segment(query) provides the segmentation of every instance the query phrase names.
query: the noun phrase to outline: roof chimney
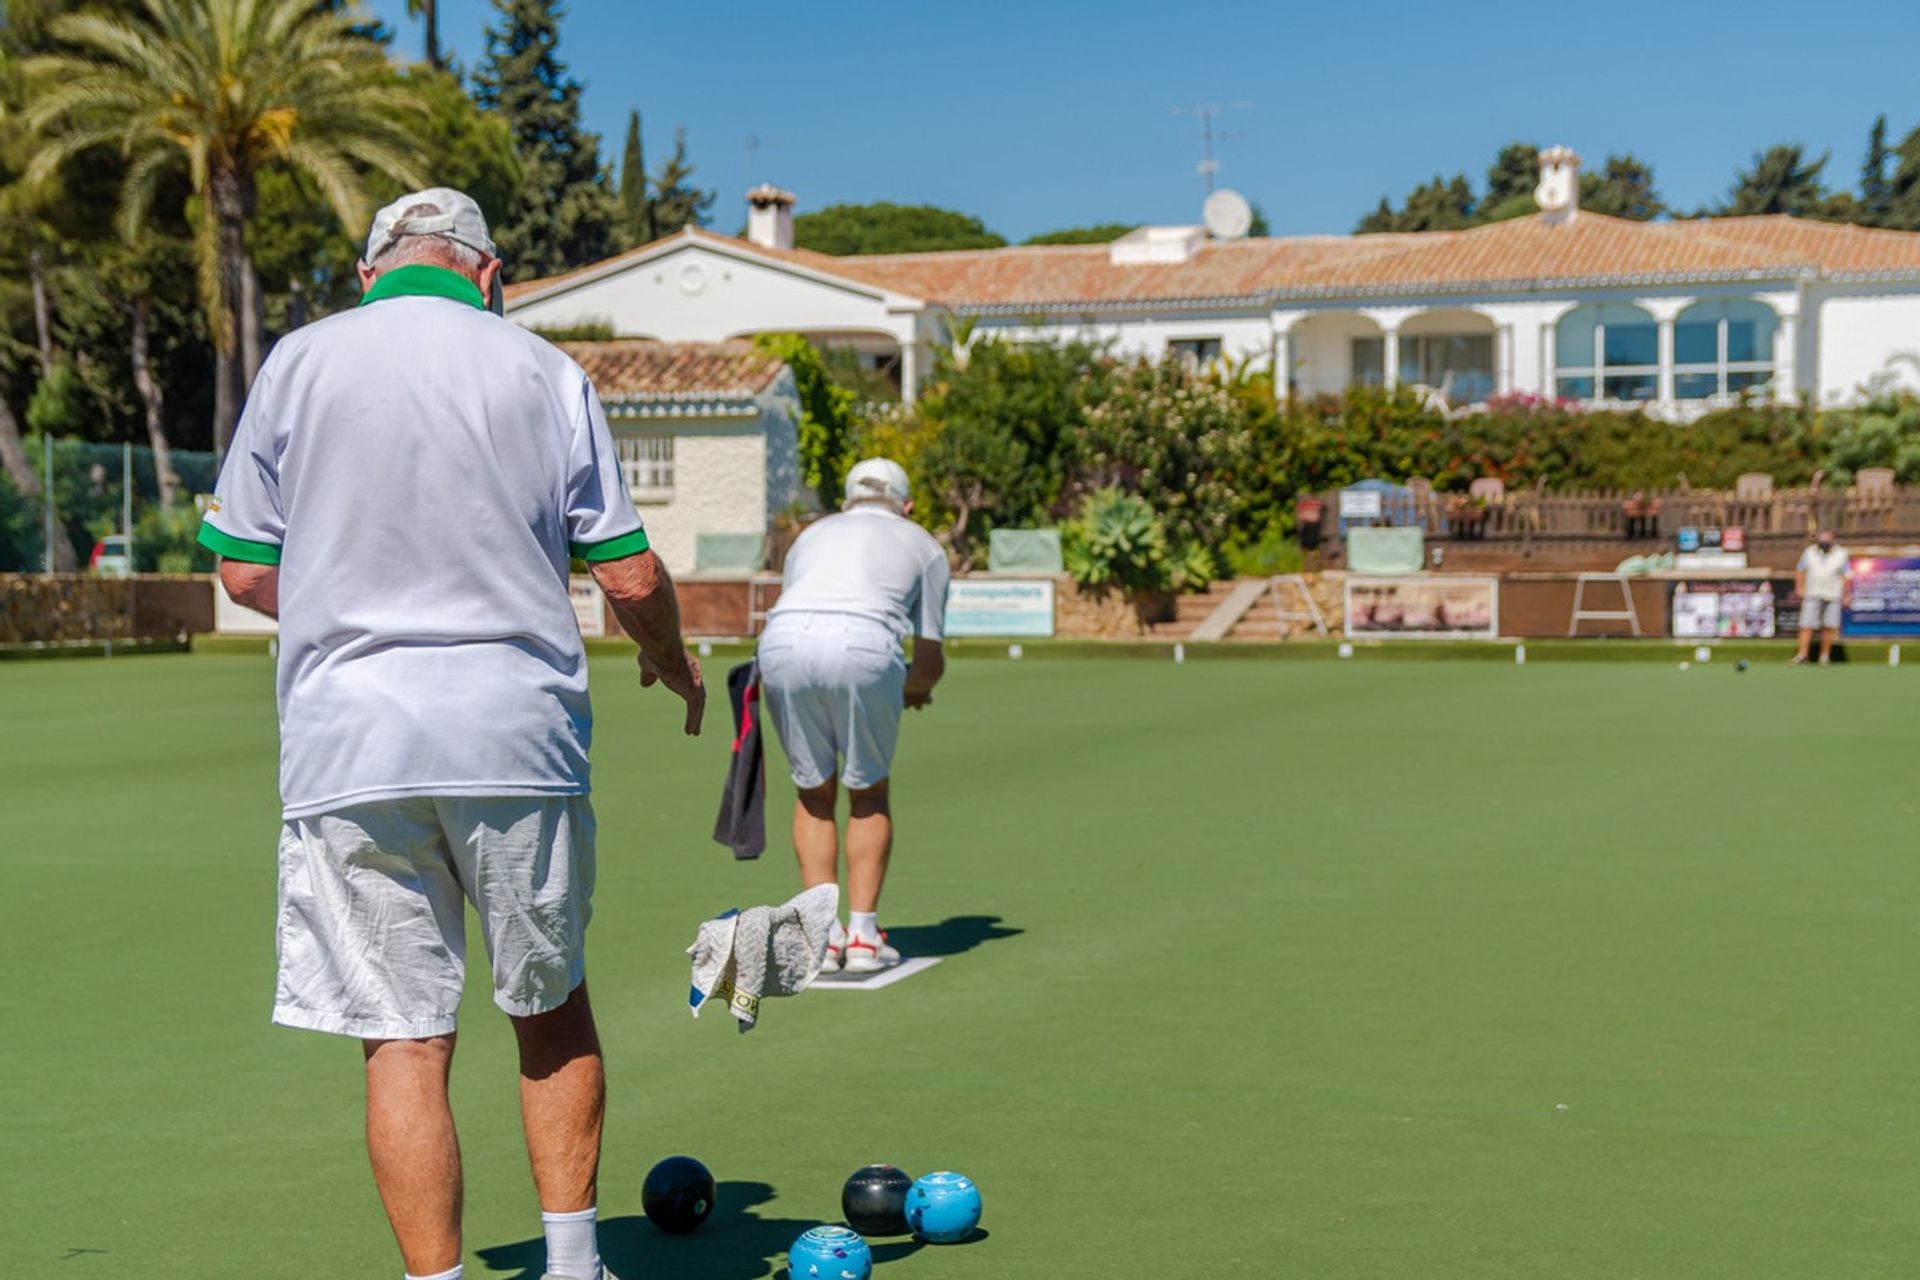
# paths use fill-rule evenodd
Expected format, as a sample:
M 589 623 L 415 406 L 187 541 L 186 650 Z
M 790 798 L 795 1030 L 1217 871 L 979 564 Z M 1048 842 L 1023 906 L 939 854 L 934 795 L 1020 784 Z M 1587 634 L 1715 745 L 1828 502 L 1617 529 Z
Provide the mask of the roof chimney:
M 1539 152 L 1540 180 L 1533 196 L 1543 215 L 1543 221 L 1551 225 L 1564 225 L 1572 222 L 1576 216 L 1578 207 L 1580 157 L 1566 146 L 1555 146 Z
M 752 243 L 773 249 L 790 249 L 794 248 L 793 208 L 797 197 L 770 184 L 762 184 L 747 192 L 749 210 L 746 239 Z

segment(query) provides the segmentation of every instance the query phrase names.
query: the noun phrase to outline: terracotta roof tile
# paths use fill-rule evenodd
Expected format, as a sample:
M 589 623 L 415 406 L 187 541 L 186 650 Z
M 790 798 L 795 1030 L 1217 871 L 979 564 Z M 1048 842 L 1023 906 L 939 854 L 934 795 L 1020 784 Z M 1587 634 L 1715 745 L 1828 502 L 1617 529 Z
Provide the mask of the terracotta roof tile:
M 740 341 L 713 343 L 670 343 L 633 339 L 602 342 L 565 342 L 557 345 L 581 365 L 604 401 L 663 400 L 748 400 L 764 392 L 781 372 L 783 362 L 755 350 L 751 343 Z
M 1920 234 L 1795 218 L 1785 214 L 1693 220 L 1668 224 L 1673 231 L 1730 244 L 1755 247 L 1787 254 L 1833 276 L 1920 272 Z
M 681 233 L 694 241 L 779 261 L 810 271 L 966 311 L 1142 306 L 1387 293 L 1715 279 L 1786 279 L 1801 275 L 1920 275 L 1920 234 L 1822 223 L 1781 216 L 1642 223 L 1585 211 L 1563 226 L 1534 215 L 1467 230 L 1354 236 L 1318 236 L 1207 242 L 1183 263 L 1115 265 L 1106 245 L 1009 247 L 999 249 L 837 257 L 800 249 L 774 250 L 700 230 Z M 668 247 L 658 242 L 565 276 L 508 286 L 509 299 L 619 267 Z

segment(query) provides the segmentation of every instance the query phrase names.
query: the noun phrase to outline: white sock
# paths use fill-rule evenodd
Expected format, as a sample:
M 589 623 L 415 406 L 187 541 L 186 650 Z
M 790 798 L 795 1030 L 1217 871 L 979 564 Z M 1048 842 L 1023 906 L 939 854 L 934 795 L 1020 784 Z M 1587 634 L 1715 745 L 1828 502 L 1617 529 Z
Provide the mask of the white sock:
M 463 1264 L 458 1264 L 451 1269 L 431 1276 L 418 1277 L 406 1272 L 406 1280 L 462 1280 Z
M 871 942 L 877 942 L 879 938 L 876 912 L 857 912 L 850 912 L 848 930 L 850 936 Z
M 547 1273 L 572 1280 L 602 1280 L 603 1274 L 597 1243 L 597 1207 L 566 1213 L 541 1213 L 547 1248 Z

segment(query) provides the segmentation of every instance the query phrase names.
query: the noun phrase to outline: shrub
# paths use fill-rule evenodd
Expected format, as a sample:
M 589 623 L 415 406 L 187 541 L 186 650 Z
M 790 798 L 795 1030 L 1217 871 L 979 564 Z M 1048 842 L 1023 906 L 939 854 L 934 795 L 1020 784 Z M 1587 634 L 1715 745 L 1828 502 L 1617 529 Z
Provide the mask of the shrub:
M 1112 586 L 1131 591 L 1159 589 L 1169 585 L 1173 575 L 1165 527 L 1150 505 L 1140 496 L 1109 487 L 1086 496 L 1078 515 L 1061 526 L 1064 565 L 1078 584 L 1094 587 Z

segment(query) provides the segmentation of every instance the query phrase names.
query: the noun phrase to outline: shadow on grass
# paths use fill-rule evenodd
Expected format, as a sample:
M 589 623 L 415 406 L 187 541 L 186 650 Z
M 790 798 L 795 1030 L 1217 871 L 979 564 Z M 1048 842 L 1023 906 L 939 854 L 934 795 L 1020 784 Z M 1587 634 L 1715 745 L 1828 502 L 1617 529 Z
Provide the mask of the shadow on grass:
M 1001 916 L 968 915 L 949 917 L 940 923 L 931 925 L 886 927 L 887 938 L 906 958 L 954 956 L 974 949 L 985 943 L 1021 935 L 1025 930 L 1001 925 Z
M 760 1182 L 725 1181 L 717 1184 L 715 1212 L 696 1232 L 675 1237 L 661 1232 L 642 1215 L 627 1215 L 600 1222 L 600 1240 L 605 1263 L 612 1276 L 682 1280 L 759 1280 L 763 1277 L 788 1278 L 784 1255 L 794 1241 L 821 1220 L 762 1216 L 750 1211 L 777 1198 L 773 1186 Z M 545 1240 L 537 1238 L 477 1250 L 490 1272 L 504 1280 L 540 1280 L 545 1264 Z M 929 1246 L 915 1239 L 896 1238 L 869 1241 L 876 1265 L 898 1260 Z M 988 1232 L 976 1228 L 961 1245 L 987 1240 Z

